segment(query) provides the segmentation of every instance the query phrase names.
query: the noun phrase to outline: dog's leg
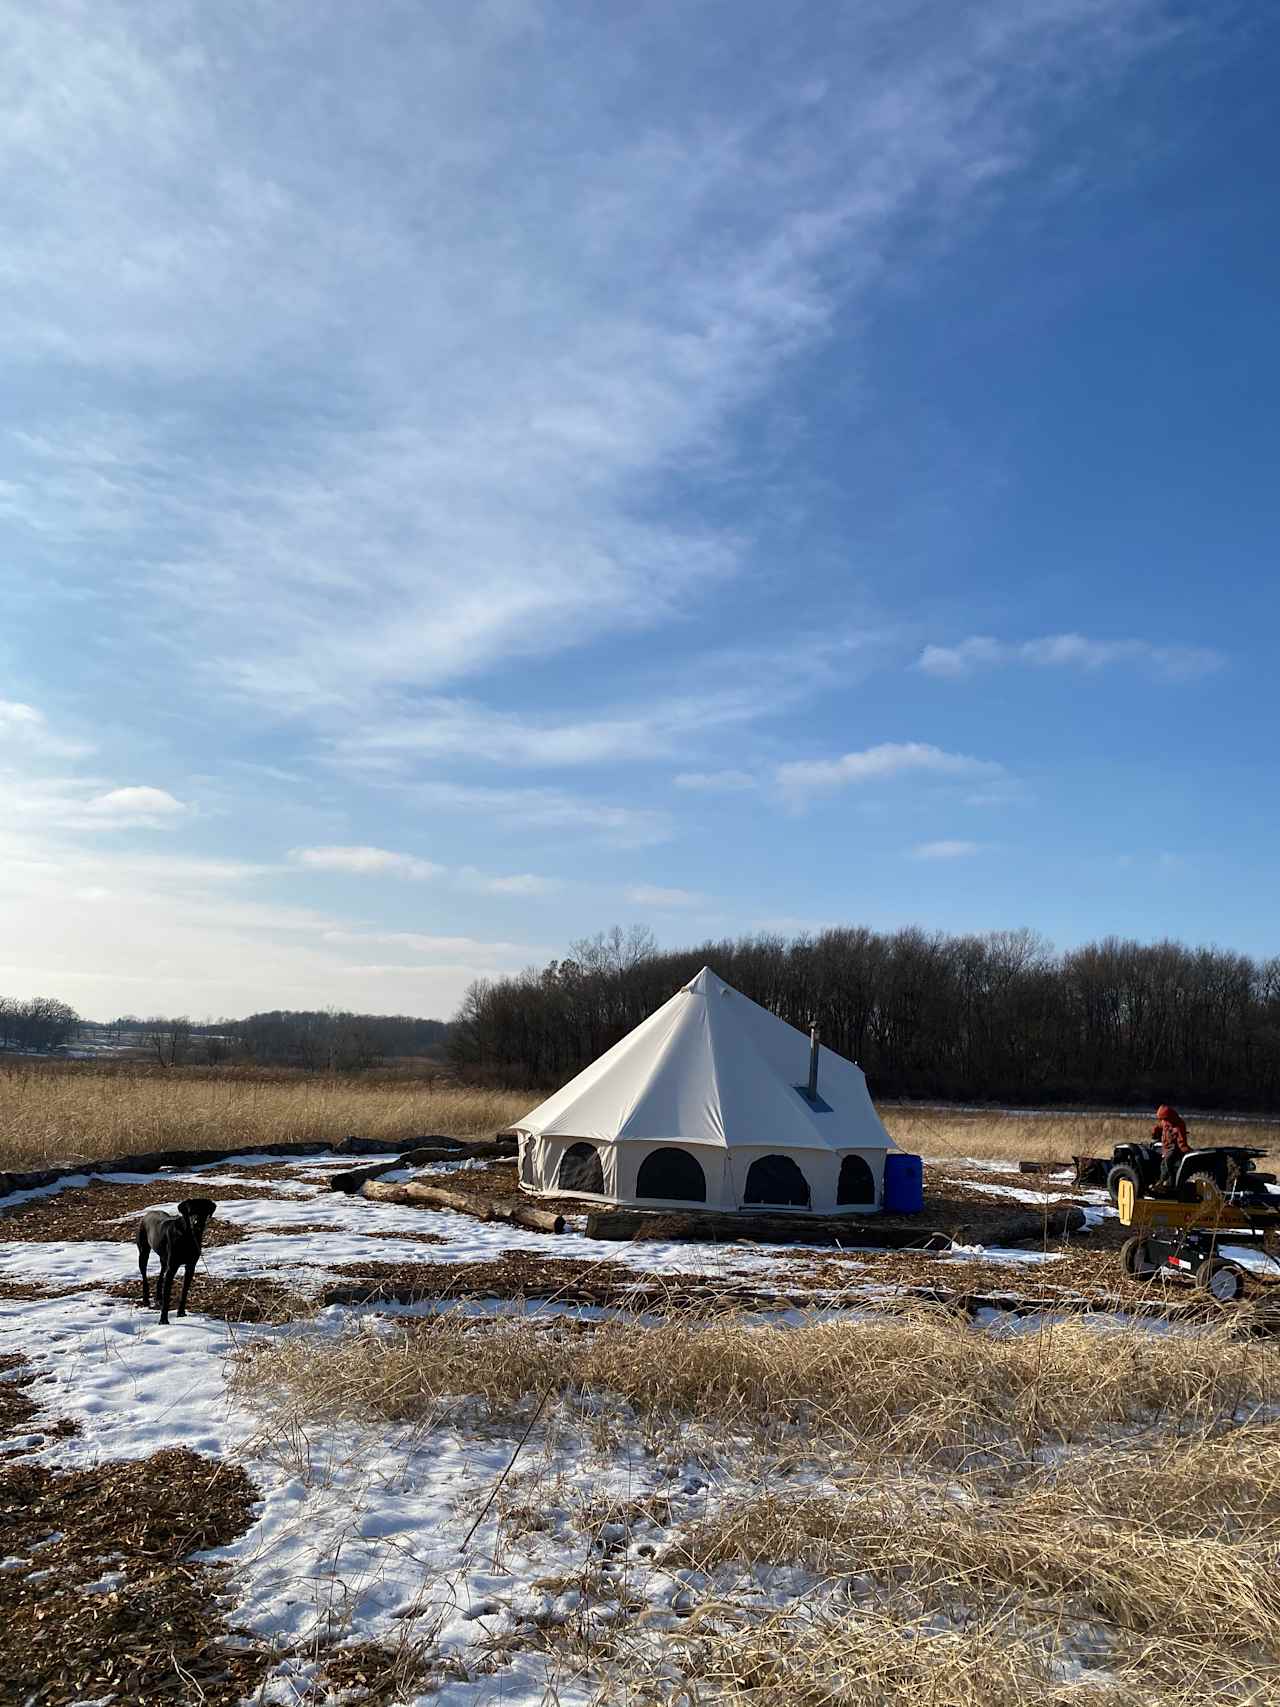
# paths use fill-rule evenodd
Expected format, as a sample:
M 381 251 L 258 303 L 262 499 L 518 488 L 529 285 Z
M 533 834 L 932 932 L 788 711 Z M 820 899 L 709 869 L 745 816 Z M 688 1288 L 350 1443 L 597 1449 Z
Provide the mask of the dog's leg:
M 177 1265 L 171 1262 L 167 1251 L 164 1257 L 161 1275 L 158 1285 L 160 1296 L 160 1312 L 159 1321 L 161 1325 L 167 1325 L 169 1321 L 169 1308 L 173 1283 Z
M 194 1255 L 186 1262 L 182 1287 L 177 1312 L 179 1317 L 185 1316 L 187 1299 L 196 1261 Z
M 143 1235 L 139 1235 L 137 1242 L 139 1266 L 142 1285 L 142 1300 L 144 1308 L 150 1308 L 150 1301 L 148 1279 L 148 1267 L 150 1252 L 150 1246 Z

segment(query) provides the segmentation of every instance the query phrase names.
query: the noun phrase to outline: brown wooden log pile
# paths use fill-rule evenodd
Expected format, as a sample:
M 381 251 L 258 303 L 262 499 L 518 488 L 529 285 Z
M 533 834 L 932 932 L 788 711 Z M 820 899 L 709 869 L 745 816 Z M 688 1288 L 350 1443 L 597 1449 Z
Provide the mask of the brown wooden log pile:
M 516 1156 L 517 1150 L 516 1139 L 501 1136 L 493 1140 L 471 1142 L 452 1139 L 433 1140 L 429 1146 L 404 1152 L 390 1160 L 356 1169 L 345 1170 L 330 1176 L 328 1182 L 330 1189 L 350 1193 L 358 1192 L 366 1182 L 405 1166 L 420 1166 L 440 1161 L 507 1158 Z
M 450 1191 L 446 1188 L 412 1181 L 390 1183 L 373 1180 L 365 1182 L 360 1194 L 368 1199 L 431 1209 L 443 1209 L 470 1216 L 483 1222 L 497 1221 L 544 1233 L 559 1234 L 565 1230 L 564 1216 L 536 1208 L 519 1198 L 489 1198 Z

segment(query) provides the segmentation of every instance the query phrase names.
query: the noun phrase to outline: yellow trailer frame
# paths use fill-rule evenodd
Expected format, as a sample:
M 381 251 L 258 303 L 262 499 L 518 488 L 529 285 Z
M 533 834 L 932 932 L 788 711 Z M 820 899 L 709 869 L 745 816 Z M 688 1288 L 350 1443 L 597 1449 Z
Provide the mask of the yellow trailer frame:
M 1206 1233 L 1214 1236 L 1233 1231 L 1261 1236 L 1261 1248 L 1271 1256 L 1280 1255 L 1280 1203 L 1275 1207 L 1253 1204 L 1237 1204 L 1226 1198 L 1186 1202 L 1138 1195 L 1131 1180 L 1120 1179 L 1117 1190 L 1117 1209 L 1120 1222 L 1142 1238 L 1151 1235 L 1157 1239 Z

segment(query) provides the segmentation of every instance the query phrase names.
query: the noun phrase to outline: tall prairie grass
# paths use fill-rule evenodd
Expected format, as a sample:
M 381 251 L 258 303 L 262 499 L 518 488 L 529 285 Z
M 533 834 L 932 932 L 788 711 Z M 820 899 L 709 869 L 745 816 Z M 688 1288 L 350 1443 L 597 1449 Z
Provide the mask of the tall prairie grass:
M 460 1137 L 485 1136 L 505 1128 L 541 1100 L 541 1093 L 463 1086 L 437 1076 L 296 1074 L 239 1070 L 16 1063 L 0 1066 L 0 1170 L 95 1159 L 148 1149 L 213 1147 L 300 1140 L 329 1141 L 351 1134 L 398 1140 L 439 1132 Z M 1106 1155 L 1114 1142 L 1146 1135 L 1143 1118 L 1064 1113 L 1030 1117 L 996 1113 L 888 1107 L 880 1112 L 895 1141 L 936 1161 L 960 1157 L 1015 1159 L 1069 1159 L 1072 1153 Z M 1243 1143 L 1280 1148 L 1280 1126 L 1216 1120 L 1191 1129 L 1205 1143 Z
M 437 1133 L 465 1137 L 492 1135 L 530 1108 L 537 1096 L 436 1082 L 374 1077 L 250 1075 L 160 1068 L 133 1071 L 55 1070 L 24 1065 L 0 1071 L 0 1169 L 32 1168 L 156 1149 L 218 1147 L 294 1141 L 334 1141 L 350 1134 L 399 1140 Z

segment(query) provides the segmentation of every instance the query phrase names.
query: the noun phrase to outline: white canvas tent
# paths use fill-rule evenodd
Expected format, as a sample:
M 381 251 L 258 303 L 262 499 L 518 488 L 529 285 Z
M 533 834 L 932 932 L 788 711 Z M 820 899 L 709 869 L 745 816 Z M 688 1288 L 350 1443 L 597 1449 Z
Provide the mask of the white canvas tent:
M 810 1038 L 734 990 L 706 968 L 628 1035 L 517 1123 L 522 1189 L 621 1205 L 701 1207 L 717 1210 L 779 1208 L 823 1214 L 873 1210 L 881 1205 L 885 1153 L 896 1148 L 875 1112 L 860 1068 L 824 1047 L 819 1050 L 816 1097 L 809 1098 Z

